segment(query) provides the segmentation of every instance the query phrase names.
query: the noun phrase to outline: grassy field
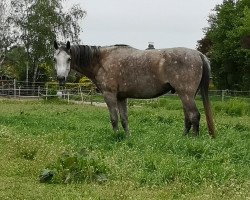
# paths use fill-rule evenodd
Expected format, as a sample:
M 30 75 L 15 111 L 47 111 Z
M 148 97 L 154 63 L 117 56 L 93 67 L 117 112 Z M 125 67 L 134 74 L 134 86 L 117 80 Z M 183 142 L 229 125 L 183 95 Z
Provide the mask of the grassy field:
M 159 199 L 250 199 L 250 102 L 242 100 L 233 100 L 225 102 L 213 101 L 213 106 L 217 135 L 215 140 L 208 137 L 202 103 L 198 100 L 198 105 L 202 115 L 201 120 L 201 135 L 197 138 L 182 136 L 183 124 L 183 114 L 180 102 L 175 97 L 151 101 L 130 101 L 129 115 L 130 129 L 132 135 L 130 139 L 124 139 L 122 130 L 117 136 L 113 135 L 109 122 L 107 109 L 103 107 L 69 104 L 58 102 L 0 100 L 0 199 L 56 199 L 60 200 L 65 199 Z M 38 176 L 46 169 L 53 174 L 52 179 L 41 183 Z

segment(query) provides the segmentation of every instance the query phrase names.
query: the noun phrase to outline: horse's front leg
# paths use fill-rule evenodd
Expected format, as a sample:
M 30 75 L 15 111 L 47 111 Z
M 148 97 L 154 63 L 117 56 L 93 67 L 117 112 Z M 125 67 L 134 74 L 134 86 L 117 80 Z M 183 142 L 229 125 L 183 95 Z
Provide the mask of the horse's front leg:
M 122 126 L 124 130 L 125 131 L 127 136 L 131 135 L 129 134 L 128 121 L 127 105 L 127 99 L 118 99 L 118 107 L 120 115 L 121 121 Z
M 116 134 L 118 130 L 118 111 L 117 100 L 116 93 L 108 92 L 103 92 L 104 99 L 107 105 L 109 110 L 110 118 L 113 129 L 113 130 Z

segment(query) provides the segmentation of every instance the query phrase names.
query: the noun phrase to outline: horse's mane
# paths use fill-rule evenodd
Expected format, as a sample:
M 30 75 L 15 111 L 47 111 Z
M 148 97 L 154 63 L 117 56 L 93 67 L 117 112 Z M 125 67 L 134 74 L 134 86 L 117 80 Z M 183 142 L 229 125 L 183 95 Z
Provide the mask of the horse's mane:
M 72 45 L 70 51 L 71 49 L 71 58 L 75 65 L 79 67 L 86 67 L 90 65 L 93 61 L 94 59 L 98 59 L 100 54 L 100 51 L 98 46 L 79 45 L 78 45 Z

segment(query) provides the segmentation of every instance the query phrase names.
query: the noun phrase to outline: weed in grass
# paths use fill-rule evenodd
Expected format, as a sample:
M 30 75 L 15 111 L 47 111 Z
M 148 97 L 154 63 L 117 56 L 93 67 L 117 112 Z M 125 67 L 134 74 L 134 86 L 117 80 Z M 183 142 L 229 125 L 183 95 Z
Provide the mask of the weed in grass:
M 55 173 L 53 178 L 52 181 L 54 183 L 72 183 L 91 182 L 95 182 L 102 183 L 106 181 L 107 181 L 107 175 L 108 169 L 101 157 L 94 154 L 83 148 L 80 152 L 76 153 L 77 152 L 66 151 L 62 153 L 55 164 L 51 164 L 53 165 L 49 168 L 52 168 Z
M 50 183 L 55 173 L 53 170 L 46 169 L 45 168 L 39 176 L 39 181 L 42 183 Z
M 239 123 L 238 123 L 232 127 L 237 131 L 241 131 L 239 132 L 245 131 L 249 131 L 250 133 L 250 126 L 248 125 L 243 124 Z
M 167 184 L 171 184 L 178 180 L 180 173 L 180 169 L 178 166 L 178 162 L 175 158 L 168 154 L 167 158 L 162 158 L 158 156 L 146 158 L 142 164 L 140 172 L 138 178 L 138 180 L 141 186 L 147 186 L 145 185 L 154 186 L 158 186 Z
M 215 112 L 225 113 L 231 116 L 237 116 L 237 117 L 245 115 L 250 115 L 250 107 L 249 102 L 236 99 L 233 99 L 226 102 L 219 102 L 215 105 L 214 110 L 215 108 Z
M 203 154 L 203 149 L 201 148 L 198 149 L 194 148 L 188 148 L 188 155 L 191 156 L 192 156 L 197 159 L 201 159 Z
M 172 125 L 174 123 L 174 119 L 169 117 L 157 116 L 156 120 L 158 121 L 156 122 L 167 125 Z
M 117 133 L 113 134 L 113 141 L 116 142 L 121 142 L 125 140 L 127 138 L 129 138 L 125 135 L 127 134 L 123 131 L 118 131 Z
M 41 144 L 39 142 L 35 142 L 35 140 L 31 138 L 25 137 L 27 138 L 17 139 L 15 142 L 15 150 L 18 157 L 28 160 L 34 160 L 37 154 Z

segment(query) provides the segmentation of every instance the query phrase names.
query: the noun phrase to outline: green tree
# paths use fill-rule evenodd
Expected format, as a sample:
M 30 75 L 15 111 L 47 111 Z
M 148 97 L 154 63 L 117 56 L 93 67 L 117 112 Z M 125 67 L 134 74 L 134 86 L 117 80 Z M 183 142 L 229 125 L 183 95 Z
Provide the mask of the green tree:
M 4 0 L 0 2 L 0 67 L 1 69 L 1 64 L 2 64 L 5 58 L 6 49 L 5 40 L 6 24 L 5 12 L 6 8 L 6 3 Z
M 80 31 L 79 20 L 83 19 L 86 13 L 86 12 L 79 7 L 75 5 L 67 12 L 63 11 L 62 0 L 11 0 L 11 20 L 14 26 L 19 31 L 18 40 L 19 44 L 25 46 L 26 55 L 26 59 L 29 64 L 29 70 L 32 77 L 29 78 L 34 82 L 37 81 L 44 81 L 48 79 L 49 75 L 49 69 L 48 65 L 52 67 L 53 43 L 55 39 L 65 41 L 67 38 L 76 43 L 80 42 L 79 41 L 79 33 Z
M 15 32 L 15 31 L 13 28 L 11 31 L 11 24 L 8 17 L 8 2 L 5 0 L 1 0 L 0 3 L 0 69 L 6 57 L 6 55 L 8 48 L 13 43 L 16 41 Z
M 5 57 L 6 57 L 3 65 L 1 69 L 0 68 L 0 73 L 19 80 L 25 80 L 26 76 L 26 53 L 24 48 L 19 46 L 13 46 L 7 51 Z
M 249 16 L 250 0 L 240 0 L 236 2 L 232 0 L 225 0 L 222 5 L 217 5 L 214 10 L 215 13 L 209 16 L 209 27 L 205 29 L 205 36 L 202 40 L 198 41 L 198 49 L 205 49 L 208 56 L 210 57 L 214 84 L 216 85 L 218 89 L 224 89 L 249 90 L 250 86 L 249 78 L 250 76 L 249 65 L 250 51 L 242 48 L 241 43 L 243 35 L 250 35 L 249 26 Z M 204 47 L 204 43 L 205 40 L 209 41 L 209 48 Z
M 197 41 L 197 50 L 203 53 L 204 54 L 208 54 L 209 50 L 211 49 L 212 43 L 210 39 L 206 36 L 200 40 Z

